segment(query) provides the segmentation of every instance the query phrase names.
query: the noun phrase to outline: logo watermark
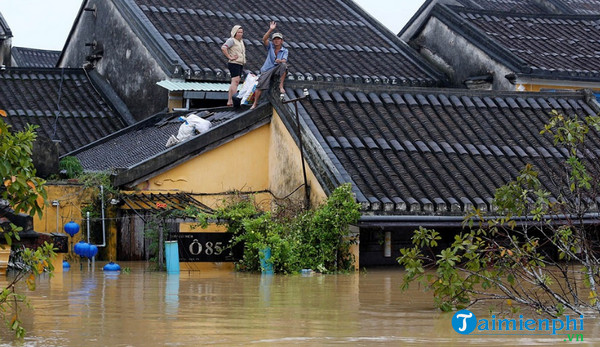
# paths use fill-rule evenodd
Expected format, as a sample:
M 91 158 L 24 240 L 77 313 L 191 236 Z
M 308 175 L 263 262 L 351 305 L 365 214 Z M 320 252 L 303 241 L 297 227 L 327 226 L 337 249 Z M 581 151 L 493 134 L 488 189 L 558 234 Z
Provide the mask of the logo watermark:
M 468 310 L 460 310 L 453 315 L 451 324 L 453 328 L 457 333 L 465 335 L 525 335 L 529 336 L 534 335 L 566 336 L 567 338 L 563 341 L 583 341 L 584 322 L 582 314 L 577 318 L 571 318 L 568 314 L 562 318 L 548 319 L 538 319 L 524 318 L 523 314 L 515 318 L 497 318 L 493 314 L 490 319 L 477 319 L 474 313 Z

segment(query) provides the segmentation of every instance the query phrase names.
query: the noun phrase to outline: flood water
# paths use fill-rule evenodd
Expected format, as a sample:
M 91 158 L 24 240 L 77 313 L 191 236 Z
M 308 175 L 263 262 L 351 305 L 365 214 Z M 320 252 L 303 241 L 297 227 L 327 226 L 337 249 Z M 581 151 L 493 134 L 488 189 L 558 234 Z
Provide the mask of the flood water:
M 326 345 L 387 346 L 535 345 L 600 345 L 599 319 L 585 319 L 584 342 L 564 342 L 565 335 L 545 336 L 482 336 L 458 335 L 451 326 L 452 313 L 442 313 L 432 308 L 431 294 L 422 292 L 416 287 L 407 292 L 401 292 L 402 270 L 374 270 L 349 275 L 275 276 L 239 273 L 195 272 L 172 275 L 147 270 L 148 263 L 119 263 L 131 269 L 130 273 L 104 273 L 100 262 L 93 268 L 75 266 L 67 272 L 39 279 L 37 290 L 28 294 L 35 309 L 24 309 L 22 315 L 27 331 L 26 338 L 18 343 L 2 326 L 0 346 L 205 346 L 274 346 L 287 345 L 320 346 Z M 490 316 L 485 308 L 471 310 L 479 317 Z

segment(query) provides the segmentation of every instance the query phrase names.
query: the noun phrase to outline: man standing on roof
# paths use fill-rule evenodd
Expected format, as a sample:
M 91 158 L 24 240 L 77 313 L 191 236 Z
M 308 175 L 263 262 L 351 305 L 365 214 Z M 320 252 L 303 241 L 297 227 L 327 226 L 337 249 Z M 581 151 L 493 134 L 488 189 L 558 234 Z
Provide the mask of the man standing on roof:
M 239 25 L 235 25 L 231 31 L 231 37 L 222 45 L 221 50 L 228 60 L 228 66 L 231 76 L 231 83 L 228 92 L 228 99 L 227 106 L 233 106 L 233 96 L 236 92 L 242 75 L 243 67 L 246 62 L 245 51 L 245 46 L 243 40 L 243 28 Z
M 267 50 L 267 57 L 261 69 L 261 73 L 257 85 L 255 93 L 254 102 L 251 108 L 252 109 L 256 108 L 262 91 L 268 89 L 272 78 L 279 75 L 279 89 L 281 94 L 286 93 L 283 87 L 285 78 L 287 74 L 287 68 L 288 50 L 283 47 L 283 35 L 278 32 L 274 33 L 271 38 L 271 42 L 269 42 L 269 35 L 276 29 L 276 22 L 271 22 L 269 29 L 263 36 L 263 43 Z

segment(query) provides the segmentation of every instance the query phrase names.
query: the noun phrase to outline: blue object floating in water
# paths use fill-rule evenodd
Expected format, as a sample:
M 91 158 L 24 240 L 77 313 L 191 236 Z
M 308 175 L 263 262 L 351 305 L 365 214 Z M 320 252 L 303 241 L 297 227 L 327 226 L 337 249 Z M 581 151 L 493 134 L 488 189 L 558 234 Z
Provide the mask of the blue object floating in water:
M 63 268 L 70 268 L 70 266 L 69 262 L 64 260 L 63 263 Z
M 121 267 L 117 264 L 111 261 L 103 267 L 103 270 L 106 271 L 120 271 L 121 269 Z

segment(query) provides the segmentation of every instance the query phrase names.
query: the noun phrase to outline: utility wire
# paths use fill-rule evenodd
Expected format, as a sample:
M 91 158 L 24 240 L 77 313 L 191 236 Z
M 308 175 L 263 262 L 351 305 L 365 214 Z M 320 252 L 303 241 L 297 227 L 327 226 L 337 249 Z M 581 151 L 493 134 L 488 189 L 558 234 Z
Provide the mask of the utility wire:
M 61 68 L 61 77 L 58 94 L 58 99 L 56 105 L 57 111 L 56 109 L 55 116 L 55 121 L 53 127 L 53 132 L 52 139 L 57 140 L 58 140 L 56 136 L 57 130 L 58 121 L 60 113 L 60 105 L 62 94 L 62 90 L 64 78 L 64 68 L 65 67 Z

